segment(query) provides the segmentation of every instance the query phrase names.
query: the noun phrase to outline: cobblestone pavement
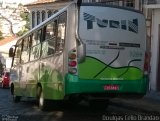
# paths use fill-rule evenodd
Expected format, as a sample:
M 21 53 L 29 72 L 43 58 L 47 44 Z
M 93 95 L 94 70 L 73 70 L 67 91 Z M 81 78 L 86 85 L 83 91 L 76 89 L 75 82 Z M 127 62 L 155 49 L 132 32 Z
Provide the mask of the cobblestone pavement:
M 18 103 L 14 103 L 12 102 L 12 98 L 10 94 L 10 90 L 8 89 L 1 89 L 0 87 L 0 121 L 52 121 L 101 121 L 106 120 L 119 121 L 123 120 L 127 121 L 132 120 L 141 120 L 143 119 L 142 115 L 154 116 L 152 117 L 155 121 L 159 121 L 160 119 L 160 105 L 158 102 L 146 101 L 145 99 L 139 100 L 120 99 L 116 98 L 110 101 L 108 107 L 104 105 L 104 103 L 97 104 L 96 103 L 94 107 L 88 106 L 90 105 L 86 102 L 82 102 L 82 103 L 78 105 L 64 104 L 61 105 L 56 108 L 52 108 L 47 111 L 42 112 L 38 107 L 34 99 L 22 99 L 22 101 Z

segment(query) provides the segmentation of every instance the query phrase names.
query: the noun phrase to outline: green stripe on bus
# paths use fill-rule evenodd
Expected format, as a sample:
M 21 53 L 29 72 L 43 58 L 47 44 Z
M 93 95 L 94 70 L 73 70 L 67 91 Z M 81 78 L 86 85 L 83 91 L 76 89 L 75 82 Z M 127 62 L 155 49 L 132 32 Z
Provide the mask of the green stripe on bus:
M 80 64 L 79 65 L 79 77 L 85 79 L 93 79 L 106 80 L 110 79 L 117 80 L 115 79 L 122 80 L 137 80 L 142 78 L 143 76 L 143 71 L 136 67 L 130 66 L 120 67 L 116 68 L 114 67 L 108 66 L 102 62 L 97 60 L 97 59 L 92 58 L 88 57 L 86 57 L 85 62 Z M 104 69 L 100 74 L 99 72 L 103 69 Z M 96 75 L 98 76 L 95 76 Z

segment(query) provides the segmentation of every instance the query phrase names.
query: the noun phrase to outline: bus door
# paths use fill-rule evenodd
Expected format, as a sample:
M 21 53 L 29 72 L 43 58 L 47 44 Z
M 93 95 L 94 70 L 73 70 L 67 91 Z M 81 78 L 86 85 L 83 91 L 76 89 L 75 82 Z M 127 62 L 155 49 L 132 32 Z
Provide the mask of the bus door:
M 15 94 L 20 95 L 22 96 L 23 94 L 23 90 L 22 92 L 21 87 L 23 87 L 22 84 L 23 86 L 22 82 L 22 78 L 23 80 L 22 75 L 22 70 L 21 59 L 22 45 L 23 41 L 21 40 L 19 40 L 16 45 L 16 46 L 15 50 L 16 48 L 15 53 L 13 64 L 11 71 L 13 79 L 12 77 L 11 80 L 12 81 L 14 82 L 14 86 L 16 90 L 15 89 Z
M 29 37 L 29 49 L 28 49 L 30 54 L 29 59 L 28 65 L 27 63 L 25 69 L 27 73 L 26 76 L 27 74 L 27 82 L 26 89 L 27 95 L 31 97 L 35 97 L 36 93 L 36 86 L 38 81 L 39 81 L 40 65 L 39 66 L 40 60 L 41 45 L 40 40 L 42 31 L 41 29 L 37 31 L 36 31 L 31 35 Z
M 21 62 L 20 69 L 20 73 L 19 71 L 20 77 L 20 88 L 22 89 L 23 93 L 23 95 L 26 95 L 26 90 L 28 75 L 28 67 L 31 65 L 28 64 L 29 60 L 29 38 L 27 37 L 23 39 L 22 47 L 21 58 L 20 64 Z

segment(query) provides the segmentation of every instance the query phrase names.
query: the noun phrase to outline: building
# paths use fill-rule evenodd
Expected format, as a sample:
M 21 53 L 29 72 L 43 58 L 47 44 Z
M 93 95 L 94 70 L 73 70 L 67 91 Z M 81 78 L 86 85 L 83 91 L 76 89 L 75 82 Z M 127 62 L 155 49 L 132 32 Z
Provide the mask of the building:
M 38 0 L 34 2 L 29 4 L 27 4 L 24 6 L 28 8 L 27 9 L 31 12 L 30 13 L 31 22 L 30 20 L 31 25 L 31 28 L 33 28 L 37 25 L 44 21 L 45 19 L 49 18 L 49 17 L 60 9 L 67 5 L 68 4 L 70 0 Z
M 26 3 L 35 1 L 36 0 L 32 0 L 24 1 L 26 0 L 18 1 L 18 2 L 15 0 L 0 0 L 0 30 L 3 34 L 4 39 L 2 40 L 0 40 L 0 62 L 4 65 L 5 69 L 9 70 L 11 65 L 11 59 L 8 55 L 9 49 L 13 44 L 14 46 L 17 40 L 17 37 L 14 35 L 16 34 L 21 30 L 23 29 L 25 24 L 26 24 L 26 21 L 22 20 L 21 16 L 20 18 L 20 13 L 23 12 L 27 11 L 26 10 L 23 6 L 18 3 L 22 2 L 20 3 Z
M 151 36 L 150 35 L 151 43 L 151 67 L 150 78 L 150 82 L 151 90 L 156 91 L 156 92 L 160 91 L 160 73 L 159 75 L 160 71 L 160 1 L 158 0 L 146 0 L 144 6 L 144 7 L 147 11 L 148 14 L 145 15 L 147 15 L 147 19 L 150 20 L 151 24 L 150 25 L 151 31 L 149 31 Z
M 3 34 L 4 37 L 8 37 L 18 33 L 19 31 L 23 29 L 24 25 L 26 24 L 26 20 L 25 22 L 21 17 L 20 14 L 25 11 L 25 8 L 17 5 L 16 3 L 8 3 L 3 1 L 3 2 L 0 3 L 0 30 Z

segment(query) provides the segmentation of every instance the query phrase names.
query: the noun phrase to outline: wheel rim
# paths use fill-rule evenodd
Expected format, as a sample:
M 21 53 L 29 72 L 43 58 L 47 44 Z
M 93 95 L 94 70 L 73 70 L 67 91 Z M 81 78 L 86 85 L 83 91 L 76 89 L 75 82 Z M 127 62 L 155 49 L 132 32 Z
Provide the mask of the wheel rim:
M 42 107 L 44 103 L 43 93 L 41 92 L 39 99 L 39 103 L 40 107 Z

